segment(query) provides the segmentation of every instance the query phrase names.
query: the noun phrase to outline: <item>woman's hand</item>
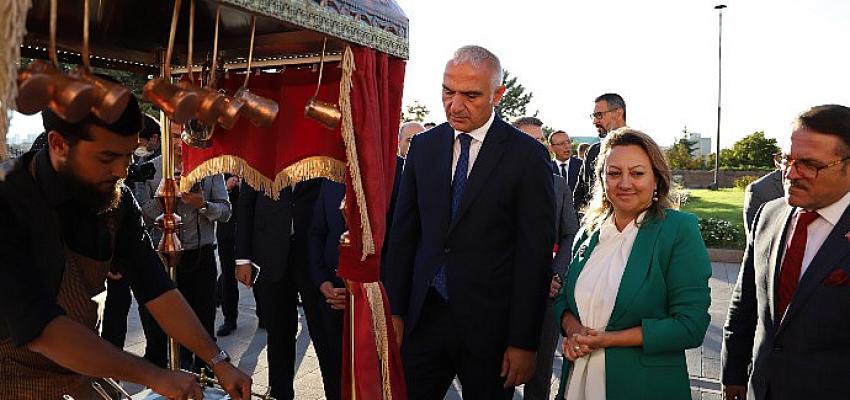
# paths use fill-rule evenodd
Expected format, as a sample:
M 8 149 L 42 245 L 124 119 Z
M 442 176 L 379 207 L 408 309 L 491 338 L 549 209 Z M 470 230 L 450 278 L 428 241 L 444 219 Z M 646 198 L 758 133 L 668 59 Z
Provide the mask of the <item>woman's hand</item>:
M 611 334 L 609 332 L 593 330 L 592 329 L 587 331 L 586 335 L 581 335 L 576 337 L 576 344 L 583 348 L 587 347 L 591 352 L 600 349 L 610 347 Z
M 583 357 L 589 354 L 593 351 L 589 347 L 578 342 L 578 339 L 585 336 L 578 333 L 573 334 L 573 335 L 566 337 L 562 345 L 562 353 L 569 361 L 574 362 L 579 358 Z

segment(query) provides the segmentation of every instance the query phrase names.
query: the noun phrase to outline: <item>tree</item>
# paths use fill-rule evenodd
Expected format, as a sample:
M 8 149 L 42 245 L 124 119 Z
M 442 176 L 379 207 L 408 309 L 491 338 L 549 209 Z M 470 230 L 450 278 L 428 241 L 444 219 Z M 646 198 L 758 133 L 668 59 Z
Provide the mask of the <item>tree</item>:
M 702 163 L 700 159 L 695 158 L 693 154 L 696 150 L 696 146 L 697 142 L 689 140 L 685 137 L 681 137 L 672 147 L 665 151 L 665 155 L 670 168 L 673 169 L 692 169 L 699 168 Z
M 495 108 L 500 117 L 507 120 L 512 120 L 526 115 L 527 106 L 533 97 L 533 93 L 526 91 L 525 87 L 517 82 L 517 77 L 511 77 L 508 71 L 504 70 L 504 84 L 506 88 L 505 92 L 501 100 Z M 537 116 L 540 111 L 535 111 L 532 116 Z
M 765 138 L 763 130 L 751 134 L 734 143 L 731 149 L 725 149 L 721 150 L 721 165 L 733 168 L 774 168 L 773 156 L 780 151 L 776 139 L 770 138 Z
M 413 122 L 424 122 L 426 117 L 428 116 L 430 112 L 425 105 L 422 104 L 418 101 L 414 101 L 414 105 L 406 106 L 405 110 L 402 115 L 402 123 Z

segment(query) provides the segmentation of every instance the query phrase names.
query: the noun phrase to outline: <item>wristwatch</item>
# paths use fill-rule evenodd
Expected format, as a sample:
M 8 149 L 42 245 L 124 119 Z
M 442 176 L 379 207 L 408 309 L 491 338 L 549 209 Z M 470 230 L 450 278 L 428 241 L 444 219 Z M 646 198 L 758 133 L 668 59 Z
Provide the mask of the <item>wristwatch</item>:
M 218 354 L 211 359 L 210 364 L 209 364 L 211 368 L 215 367 L 215 365 L 221 362 L 230 362 L 231 358 L 229 354 L 225 351 L 221 350 Z
M 203 207 L 198 210 L 199 213 L 203 213 L 202 214 L 207 212 L 209 203 L 208 201 L 204 201 L 204 203 Z

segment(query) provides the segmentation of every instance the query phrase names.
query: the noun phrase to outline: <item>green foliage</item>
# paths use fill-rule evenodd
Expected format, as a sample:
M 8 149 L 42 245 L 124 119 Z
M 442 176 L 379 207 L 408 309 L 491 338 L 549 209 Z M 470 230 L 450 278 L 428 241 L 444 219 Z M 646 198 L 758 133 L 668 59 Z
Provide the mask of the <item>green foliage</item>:
M 506 90 L 501 100 L 495 108 L 499 116 L 506 120 L 510 121 L 523 116 L 527 116 L 527 106 L 530 102 L 533 96 L 531 92 L 526 93 L 525 87 L 517 82 L 517 77 L 511 77 L 508 71 L 504 70 L 504 83 Z M 537 116 L 540 111 L 536 111 L 531 116 Z
M 763 130 L 749 135 L 736 142 L 731 149 L 721 149 L 721 166 L 739 169 L 744 167 L 761 169 L 766 168 L 770 169 L 774 168 L 773 155 L 780 151 L 776 139 L 770 138 L 765 138 Z
M 745 234 L 741 227 L 736 226 L 726 220 L 708 217 L 710 218 L 699 218 L 700 230 L 707 247 L 734 248 L 742 248 L 745 238 Z
M 760 176 L 751 175 L 747 175 L 735 179 L 733 182 L 734 187 L 741 190 L 745 189 L 747 185 L 760 178 Z
M 738 189 L 722 189 L 715 191 L 704 189 L 690 190 L 690 196 L 686 204 L 680 208 L 684 211 L 692 213 L 703 219 L 711 220 L 701 224 L 701 228 L 704 224 L 703 235 L 707 245 L 713 247 L 743 249 L 745 242 L 743 224 L 743 215 L 742 210 L 743 206 L 744 192 Z M 738 233 L 730 233 L 731 229 Z M 724 221 L 719 223 L 714 221 Z
M 686 137 L 682 137 L 670 148 L 665 151 L 665 156 L 667 159 L 668 164 L 671 169 L 699 169 L 703 168 L 704 164 L 701 158 L 692 156 L 696 149 L 697 142 L 688 140 Z
M 418 101 L 414 101 L 414 105 L 407 106 L 402 114 L 402 123 L 411 122 L 424 122 L 426 118 L 430 113 L 430 112 L 426 106 Z

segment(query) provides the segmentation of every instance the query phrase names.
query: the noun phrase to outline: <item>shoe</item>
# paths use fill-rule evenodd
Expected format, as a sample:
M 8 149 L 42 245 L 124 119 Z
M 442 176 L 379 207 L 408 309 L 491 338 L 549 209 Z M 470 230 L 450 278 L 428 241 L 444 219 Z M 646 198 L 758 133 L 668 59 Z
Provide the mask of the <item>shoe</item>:
M 216 333 L 217 336 L 220 337 L 228 336 L 236 330 L 236 324 L 234 323 L 223 323 L 219 328 Z

